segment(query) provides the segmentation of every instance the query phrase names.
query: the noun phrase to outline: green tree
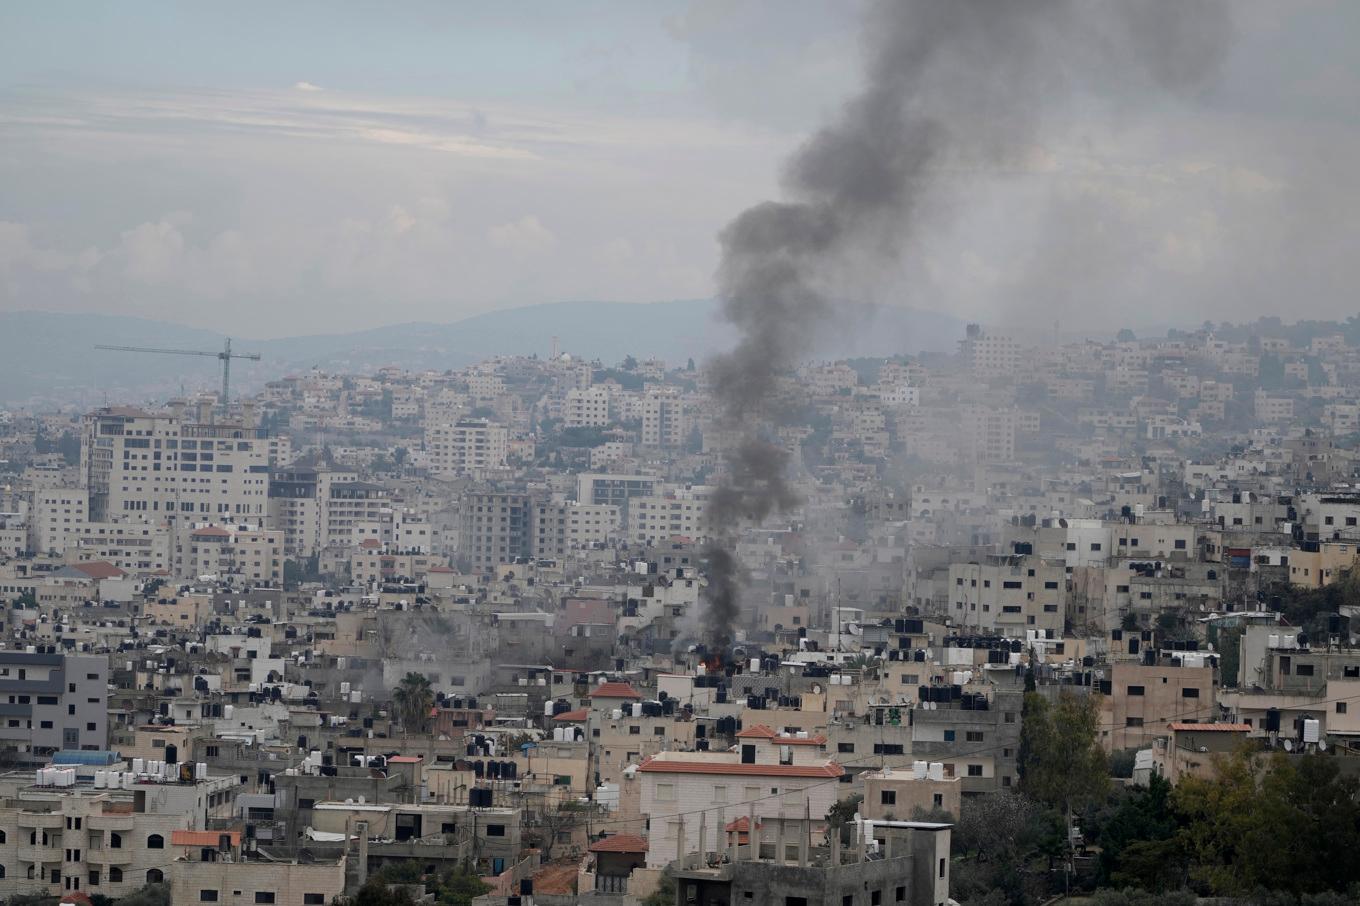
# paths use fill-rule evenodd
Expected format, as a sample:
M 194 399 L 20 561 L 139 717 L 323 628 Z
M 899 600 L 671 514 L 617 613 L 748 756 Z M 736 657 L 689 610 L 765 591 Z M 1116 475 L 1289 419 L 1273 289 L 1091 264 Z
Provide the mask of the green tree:
M 394 700 L 405 733 L 414 729 L 418 733 L 424 731 L 434 700 L 434 695 L 428 678 L 422 674 L 414 672 L 408 672 L 399 683 L 394 693 Z
M 1098 741 L 1099 706 L 1098 697 L 1091 695 L 1079 695 L 1063 690 L 1054 704 L 1036 692 L 1025 695 L 1021 736 L 1022 788 L 1025 793 L 1069 815 L 1076 809 L 1103 798 L 1109 790 L 1108 761 Z

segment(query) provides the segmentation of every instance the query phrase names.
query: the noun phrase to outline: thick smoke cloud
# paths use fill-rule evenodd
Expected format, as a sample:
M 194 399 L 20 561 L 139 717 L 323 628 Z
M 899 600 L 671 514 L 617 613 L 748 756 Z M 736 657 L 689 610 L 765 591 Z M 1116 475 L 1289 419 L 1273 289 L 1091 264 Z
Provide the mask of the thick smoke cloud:
M 866 85 L 833 122 L 810 139 L 788 163 L 784 181 L 788 200 L 762 203 L 743 212 L 722 231 L 719 280 L 724 316 L 739 332 L 735 349 L 711 362 L 712 389 L 731 441 L 725 451 L 725 478 L 708 506 L 716 540 L 709 545 L 705 624 L 711 645 L 729 644 L 739 612 L 739 576 L 731 545 L 741 525 L 793 507 L 799 499 L 787 476 L 789 453 L 773 437 L 783 375 L 813 351 L 818 336 L 837 315 L 838 280 L 871 281 L 910 239 L 933 172 L 1020 168 L 1049 120 L 1087 98 L 1130 100 L 1160 89 L 1183 90 L 1196 87 L 1219 62 L 1231 34 L 1224 4 L 1218 0 L 1107 0 L 882 0 L 870 9 L 866 23 Z

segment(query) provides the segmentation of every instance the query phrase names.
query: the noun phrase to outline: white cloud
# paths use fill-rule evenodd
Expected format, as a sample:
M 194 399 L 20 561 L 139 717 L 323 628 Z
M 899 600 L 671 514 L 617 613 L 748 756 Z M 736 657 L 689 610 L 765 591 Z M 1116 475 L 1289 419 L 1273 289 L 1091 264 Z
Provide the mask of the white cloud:
M 542 224 L 536 215 L 530 214 L 515 221 L 491 227 L 488 231 L 488 238 L 491 244 L 498 249 L 526 254 L 541 253 L 551 249 L 558 243 L 555 235 Z
M 296 90 L 306 92 L 320 92 L 324 90 L 323 88 L 305 80 L 296 82 L 293 87 Z

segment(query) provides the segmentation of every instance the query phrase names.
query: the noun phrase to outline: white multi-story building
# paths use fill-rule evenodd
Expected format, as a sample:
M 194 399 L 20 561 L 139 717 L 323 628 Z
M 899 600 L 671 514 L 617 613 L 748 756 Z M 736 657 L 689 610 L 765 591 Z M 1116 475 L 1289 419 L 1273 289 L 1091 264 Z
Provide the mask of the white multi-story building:
M 425 434 L 426 452 L 431 470 L 436 473 L 463 475 L 481 470 L 505 468 L 508 452 L 508 431 L 506 427 L 483 418 L 463 418 L 451 423 L 447 422 L 427 423 Z
M 566 392 L 562 410 L 563 423 L 565 427 L 604 427 L 610 423 L 610 393 L 608 388 L 603 386 L 593 386 L 585 389 L 573 389 Z
M 642 399 L 642 419 L 641 442 L 643 446 L 665 449 L 676 449 L 682 447 L 687 440 L 692 426 L 684 399 L 677 394 L 652 392 Z
M 267 510 L 270 447 L 268 431 L 236 425 L 187 423 L 175 414 L 154 414 L 126 408 L 103 408 L 84 417 L 81 467 L 89 494 L 89 515 L 92 521 L 186 519 L 263 520 Z
M 712 489 L 705 486 L 696 486 L 661 495 L 638 497 L 629 501 L 629 519 L 628 534 L 635 542 L 654 545 L 674 537 L 682 537 L 697 541 L 707 540 L 709 533 L 707 506 Z
M 534 556 L 541 558 L 563 558 L 568 552 L 595 545 L 601 545 L 617 537 L 620 529 L 620 512 L 617 506 L 585 504 L 574 502 L 538 502 L 534 509 L 533 537 Z

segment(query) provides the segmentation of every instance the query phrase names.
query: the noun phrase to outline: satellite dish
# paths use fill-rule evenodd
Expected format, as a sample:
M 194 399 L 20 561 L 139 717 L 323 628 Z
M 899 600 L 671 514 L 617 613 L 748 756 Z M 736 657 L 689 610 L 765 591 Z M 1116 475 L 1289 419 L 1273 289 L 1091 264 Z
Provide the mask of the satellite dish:
M 1320 740 L 1318 743 L 1318 747 L 1319 751 L 1325 752 L 1327 749 L 1327 744 L 1325 740 Z
M 1294 745 L 1292 740 L 1287 739 L 1283 741 L 1283 746 L 1286 752 L 1292 752 Z

